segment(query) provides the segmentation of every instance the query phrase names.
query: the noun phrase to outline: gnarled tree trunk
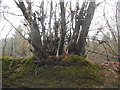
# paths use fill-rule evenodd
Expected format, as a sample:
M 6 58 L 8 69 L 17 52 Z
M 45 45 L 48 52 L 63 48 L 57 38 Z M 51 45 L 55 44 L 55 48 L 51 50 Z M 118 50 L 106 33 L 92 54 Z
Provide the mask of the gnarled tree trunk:
M 88 34 L 90 25 L 94 15 L 95 9 L 95 2 L 90 2 L 86 13 L 88 14 L 86 15 L 83 23 L 81 33 L 80 31 L 80 36 L 78 40 L 78 44 L 77 42 L 76 46 L 77 50 L 76 48 L 76 54 L 81 55 L 79 56 L 84 56 L 85 48 L 86 42 L 86 38 Z
M 15 2 L 17 5 L 21 10 L 26 20 L 28 21 L 30 29 L 29 38 L 30 36 L 29 42 L 33 47 L 34 48 L 34 52 L 35 56 L 40 57 L 38 58 L 42 57 L 41 58 L 48 56 L 47 55 L 43 46 L 42 47 L 41 37 L 38 25 L 36 20 L 36 16 L 32 14 L 31 6 L 31 2 L 30 1 L 26 1 L 28 5 L 28 6 L 26 9 L 24 2 L 21 0 L 19 0 L 18 4 L 15 0 Z
M 95 8 L 95 2 L 83 2 L 82 8 L 80 10 L 79 7 L 79 2 L 76 3 L 76 10 L 74 11 L 73 12 L 70 8 L 71 13 L 69 13 L 71 16 L 71 18 L 66 18 L 66 12 L 68 13 L 66 8 L 64 0 L 60 1 L 58 5 L 60 5 L 60 12 L 56 12 L 56 8 L 55 7 L 55 12 L 53 12 L 52 0 L 50 6 L 50 7 L 52 11 L 50 11 L 49 24 L 48 23 L 49 29 L 47 29 L 46 21 L 47 16 L 45 12 L 44 11 L 44 0 L 42 0 L 42 2 L 40 8 L 40 12 L 35 11 L 34 13 L 32 12 L 31 3 L 29 0 L 25 0 L 27 4 L 27 8 L 25 2 L 22 1 L 24 0 L 18 0 L 18 2 L 15 1 L 17 0 L 14 0 L 22 12 L 29 25 L 30 30 L 29 37 L 30 37 L 29 42 L 33 47 L 35 56 L 39 57 L 40 58 L 46 58 L 49 54 L 52 55 L 59 55 L 64 54 L 64 51 L 65 41 L 67 41 L 68 47 L 68 53 L 75 53 L 82 56 L 84 55 L 86 38 L 88 34 L 89 28 L 90 25 L 94 14 Z M 56 15 L 53 17 L 55 18 L 54 27 L 55 28 L 51 29 L 52 23 L 52 14 Z M 70 32 L 68 30 L 67 25 L 70 25 L 67 23 L 71 23 L 71 28 Z M 56 19 L 57 15 L 56 13 L 60 13 L 60 17 L 59 15 Z M 71 38 L 67 39 L 67 36 Z M 74 21 L 75 19 L 75 23 L 74 25 Z M 75 24 L 75 28 L 73 28 L 74 26 Z M 69 34 L 69 32 L 70 33 L 70 37 Z M 59 24 L 60 21 L 60 26 Z M 41 30 L 40 28 L 41 25 Z M 75 18 L 74 16 L 75 14 Z
M 75 29 L 73 33 L 72 43 L 70 43 L 69 49 L 69 53 L 71 53 L 71 52 L 81 56 L 84 56 L 86 42 L 86 38 L 88 34 L 90 25 L 94 15 L 95 9 L 95 1 L 93 2 L 88 2 L 90 3 L 86 2 L 83 2 L 82 8 L 80 10 L 78 14 L 77 16 L 76 14 L 76 18 L 75 21 L 76 19 L 75 24 Z

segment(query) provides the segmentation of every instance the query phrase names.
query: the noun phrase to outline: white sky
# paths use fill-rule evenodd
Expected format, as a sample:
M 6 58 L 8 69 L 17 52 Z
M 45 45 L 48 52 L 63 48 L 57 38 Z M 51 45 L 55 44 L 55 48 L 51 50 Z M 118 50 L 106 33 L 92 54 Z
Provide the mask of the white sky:
M 104 4 L 101 4 L 96 10 L 93 21 L 92 22 L 91 29 L 95 29 L 99 27 L 101 23 L 102 24 L 104 25 L 106 23 L 102 20 L 104 19 L 103 16 L 103 8 Z M 105 11 L 107 14 L 107 18 L 109 19 L 111 15 L 112 18 L 115 14 L 115 2 L 119 1 L 117 0 L 107 0 L 106 8 Z M 0 39 L 2 38 L 6 38 L 5 37 L 9 31 L 11 26 L 6 20 L 2 19 L 0 22 Z M 10 7 L 10 11 L 9 9 L 8 12 L 16 13 L 18 15 L 22 15 L 21 11 L 19 10 L 13 0 L 2 0 L 3 4 Z M 9 14 L 5 16 L 7 17 L 5 18 L 9 19 L 10 22 L 14 24 L 14 26 L 18 27 L 19 26 L 21 21 L 23 18 L 24 17 L 18 16 L 20 17 L 16 16 Z M 14 29 L 13 29 L 10 34 L 9 37 L 12 36 L 13 32 L 14 34 Z M 74 0 L 71 0 L 73 4 L 71 5 L 75 6 L 75 1 L 76 0 L 72 1 Z M 35 0 L 34 1 L 35 4 L 39 4 L 38 1 L 38 0 Z M 4 25 L 5 25 L 3 32 L 1 34 L 1 31 Z M 96 0 L 97 2 L 101 2 L 105 0 Z M 92 32 L 88 33 L 92 35 L 94 33 Z M 96 25 L 97 23 L 98 27 Z M 44 0 L 46 1 L 48 0 Z M 52 0 L 54 1 L 56 0 Z M 70 0 L 66 0 L 68 1 Z M 39 1 L 42 1 L 40 0 Z

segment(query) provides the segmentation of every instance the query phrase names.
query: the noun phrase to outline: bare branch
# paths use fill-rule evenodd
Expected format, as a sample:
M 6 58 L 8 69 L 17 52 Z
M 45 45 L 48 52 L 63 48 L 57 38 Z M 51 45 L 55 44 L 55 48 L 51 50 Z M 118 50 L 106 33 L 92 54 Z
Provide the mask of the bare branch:
M 20 33 L 18 29 L 15 27 L 4 15 L 4 19 L 9 23 L 10 23 L 11 26 L 22 36 L 25 40 L 29 41 L 30 40 L 26 38 L 21 34 L 23 33 Z
M 4 12 L 4 11 L 1 13 L 5 13 L 10 14 L 16 16 L 24 16 L 22 15 L 18 15 L 11 12 Z

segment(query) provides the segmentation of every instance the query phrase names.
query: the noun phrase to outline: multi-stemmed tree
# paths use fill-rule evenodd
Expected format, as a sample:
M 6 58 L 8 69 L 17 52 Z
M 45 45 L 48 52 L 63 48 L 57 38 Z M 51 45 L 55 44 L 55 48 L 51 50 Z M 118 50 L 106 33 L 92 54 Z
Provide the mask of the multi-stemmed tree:
M 76 2 L 76 8 L 74 9 L 72 9 L 72 5 L 71 1 L 66 3 L 65 4 L 64 0 L 61 0 L 57 3 L 53 4 L 52 0 L 48 3 L 50 7 L 51 8 L 47 10 L 45 5 L 44 0 L 42 0 L 42 1 L 39 7 L 39 10 L 33 10 L 32 7 L 33 5 L 31 1 L 29 0 L 24 0 L 26 1 L 20 0 L 17 1 L 15 0 L 14 1 L 18 7 L 22 12 L 25 19 L 26 19 L 27 23 L 25 24 L 24 25 L 29 28 L 29 38 L 27 38 L 27 39 L 32 46 L 33 46 L 34 50 L 33 52 L 35 56 L 36 56 L 39 58 L 45 58 L 49 55 L 61 55 L 65 53 L 64 48 L 65 47 L 67 46 L 68 53 L 73 53 L 77 54 L 81 56 L 84 56 L 86 42 L 86 38 L 88 34 L 90 25 L 94 15 L 96 4 L 95 5 L 95 0 L 89 0 L 85 2 L 82 2 L 82 6 L 80 7 L 79 3 L 81 2 L 77 1 Z M 47 15 L 48 10 L 50 13 Z

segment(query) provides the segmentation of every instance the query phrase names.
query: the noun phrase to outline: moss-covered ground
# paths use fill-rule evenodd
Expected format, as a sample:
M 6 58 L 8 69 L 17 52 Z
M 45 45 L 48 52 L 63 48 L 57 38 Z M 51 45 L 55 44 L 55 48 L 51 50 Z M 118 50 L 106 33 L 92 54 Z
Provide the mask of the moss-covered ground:
M 2 60 L 2 71 L 3 78 L 2 76 L 3 82 L 3 87 L 18 87 L 37 88 L 91 88 L 100 87 L 105 85 L 108 83 L 104 73 L 102 72 L 109 72 L 109 74 L 112 74 L 108 69 L 100 66 L 96 64 L 94 64 L 87 60 L 79 56 L 75 55 L 70 55 L 70 56 L 62 60 L 52 60 L 48 59 L 44 60 L 40 60 L 39 64 L 34 61 L 37 60 L 33 58 L 35 57 L 31 57 L 27 59 L 13 59 L 9 57 L 5 57 L 1 58 Z M 110 84 L 109 82 L 110 87 L 117 87 L 117 81 L 112 79 L 111 82 Z M 112 86 L 113 85 L 115 86 Z

